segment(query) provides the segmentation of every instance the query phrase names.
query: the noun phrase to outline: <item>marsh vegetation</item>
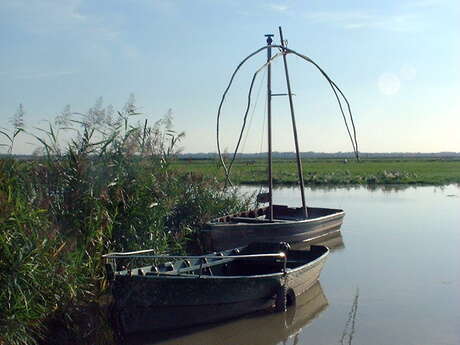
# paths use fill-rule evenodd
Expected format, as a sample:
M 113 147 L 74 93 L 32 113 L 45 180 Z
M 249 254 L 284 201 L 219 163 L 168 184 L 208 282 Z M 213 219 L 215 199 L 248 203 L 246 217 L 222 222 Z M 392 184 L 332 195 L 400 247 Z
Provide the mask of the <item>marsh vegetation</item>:
M 107 318 L 107 287 L 101 255 L 108 252 L 153 248 L 158 253 L 182 253 L 197 250 L 196 232 L 200 225 L 213 216 L 238 211 L 247 203 L 233 192 L 222 192 L 222 186 L 217 180 L 192 173 L 185 173 L 172 167 L 183 133 L 174 131 L 170 114 L 152 124 L 134 121 L 137 115 L 134 105 L 128 104 L 124 110 L 115 114 L 102 107 L 94 108 L 82 116 L 65 112 L 34 138 L 41 144 L 39 155 L 33 160 L 19 160 L 12 156 L 0 159 L 0 344 L 83 344 L 87 343 L 110 344 L 114 342 Z M 15 139 L 25 131 L 18 121 L 12 131 L 2 131 L 2 137 L 6 139 L 7 151 L 12 152 Z

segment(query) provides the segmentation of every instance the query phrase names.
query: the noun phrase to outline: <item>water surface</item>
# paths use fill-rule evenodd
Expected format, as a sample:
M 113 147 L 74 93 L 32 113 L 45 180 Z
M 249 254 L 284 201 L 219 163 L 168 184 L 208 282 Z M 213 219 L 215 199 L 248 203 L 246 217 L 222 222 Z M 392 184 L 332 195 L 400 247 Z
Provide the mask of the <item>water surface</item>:
M 460 186 L 441 187 L 355 188 L 323 188 L 307 189 L 307 199 L 310 206 L 338 208 L 344 209 L 346 214 L 340 237 L 333 238 L 327 243 L 333 250 L 317 284 L 284 314 L 260 313 L 232 321 L 185 330 L 139 337 L 130 341 L 134 344 L 194 344 L 209 345 L 294 344 L 299 345 L 316 344 L 460 344 Z M 298 189 L 285 187 L 274 191 L 275 202 L 292 206 L 301 204 Z M 246 192 L 257 191 L 258 187 L 243 187 Z

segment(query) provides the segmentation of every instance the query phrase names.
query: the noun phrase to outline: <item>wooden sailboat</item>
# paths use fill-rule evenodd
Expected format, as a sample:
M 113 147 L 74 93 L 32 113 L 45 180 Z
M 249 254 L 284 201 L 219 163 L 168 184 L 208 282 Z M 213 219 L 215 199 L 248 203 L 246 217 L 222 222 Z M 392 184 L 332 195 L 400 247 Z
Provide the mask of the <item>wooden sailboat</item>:
M 221 105 L 236 73 L 243 63 L 259 52 L 265 50 L 267 51 L 267 62 L 263 67 L 267 68 L 268 164 L 268 193 L 257 196 L 259 202 L 268 202 L 268 206 L 250 210 L 217 218 L 209 222 L 201 232 L 202 243 L 206 250 L 222 250 L 236 247 L 259 241 L 297 243 L 315 240 L 339 231 L 342 224 L 345 212 L 340 209 L 310 207 L 306 205 L 302 165 L 298 140 L 294 109 L 286 55 L 290 53 L 298 56 L 311 63 L 320 71 L 330 84 L 339 103 L 344 119 L 345 117 L 339 97 L 339 93 L 347 103 L 353 125 L 353 120 L 348 102 L 339 88 L 316 63 L 309 58 L 286 47 L 280 26 L 279 30 L 281 45 L 273 45 L 272 34 L 266 36 L 266 45 L 247 57 L 236 69 L 222 99 Z M 271 97 L 280 95 L 271 92 L 271 62 L 273 61 L 272 52 L 273 47 L 279 49 L 283 58 L 285 75 L 291 116 L 296 154 L 296 158 L 300 192 L 302 203 L 302 207 L 291 207 L 273 204 L 272 149 Z M 346 120 L 344 120 L 357 158 L 356 132 L 353 140 Z M 218 148 L 220 153 L 219 141 L 218 139 Z M 218 122 L 220 114 L 219 107 Z M 255 78 L 255 73 L 252 84 Z

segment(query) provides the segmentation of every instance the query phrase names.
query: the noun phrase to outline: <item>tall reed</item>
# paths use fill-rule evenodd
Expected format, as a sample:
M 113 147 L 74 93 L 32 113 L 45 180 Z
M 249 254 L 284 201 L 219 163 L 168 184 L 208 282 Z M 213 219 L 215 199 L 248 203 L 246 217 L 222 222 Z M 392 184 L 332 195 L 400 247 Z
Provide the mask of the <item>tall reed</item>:
M 101 257 L 105 252 L 153 248 L 157 253 L 182 252 L 197 248 L 196 231 L 209 218 L 242 209 L 249 200 L 242 200 L 234 193 L 222 191 L 220 183 L 213 179 L 194 174 L 182 174 L 171 166 L 185 133 L 174 131 L 170 112 L 164 118 L 150 125 L 148 121 L 134 122 L 136 110 L 133 105 L 114 115 L 99 105 L 83 115 L 70 115 L 69 111 L 35 137 L 41 144 L 42 155 L 31 161 L 20 161 L 11 156 L 0 161 L 0 344 L 56 343 L 56 337 L 51 336 L 52 330 L 57 330 L 66 337 L 59 342 L 89 343 L 102 327 L 96 320 L 87 333 L 82 325 L 95 316 L 79 317 L 79 313 L 95 314 L 96 309 L 87 307 L 101 304 L 107 289 Z M 112 342 L 110 334 L 101 334 L 98 343 Z M 63 142 L 62 136 L 71 138 Z

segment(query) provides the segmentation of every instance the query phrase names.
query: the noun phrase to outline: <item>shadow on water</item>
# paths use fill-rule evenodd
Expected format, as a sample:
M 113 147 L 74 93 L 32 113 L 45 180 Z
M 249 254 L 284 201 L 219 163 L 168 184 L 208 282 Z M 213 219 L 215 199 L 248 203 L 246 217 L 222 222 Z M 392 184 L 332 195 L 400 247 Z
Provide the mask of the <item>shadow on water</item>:
M 298 335 L 302 329 L 323 312 L 328 306 L 328 301 L 319 282 L 297 298 L 296 304 L 292 306 L 284 313 L 276 313 L 269 311 L 261 312 L 242 318 L 223 323 L 185 329 L 180 331 L 174 331 L 130 336 L 124 343 L 131 345 L 171 344 L 180 345 L 216 345 L 241 345 L 246 344 L 259 345 L 286 344 L 292 341 L 292 344 L 296 344 Z

